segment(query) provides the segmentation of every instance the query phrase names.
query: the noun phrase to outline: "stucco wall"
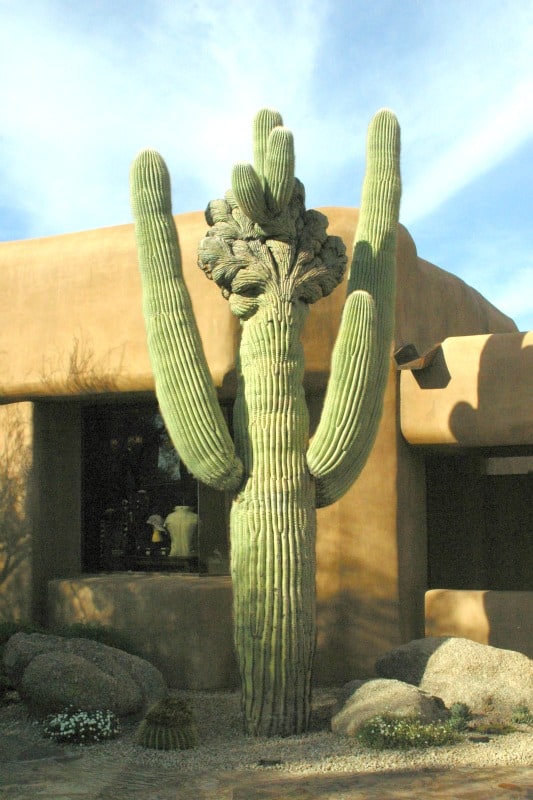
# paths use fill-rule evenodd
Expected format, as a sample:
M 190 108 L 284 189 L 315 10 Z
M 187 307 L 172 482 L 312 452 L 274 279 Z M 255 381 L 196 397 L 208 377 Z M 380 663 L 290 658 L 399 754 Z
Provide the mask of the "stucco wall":
M 141 305 L 141 293 L 132 224 L 62 236 L 0 244 L 0 295 L 3 299 L 3 323 L 0 333 L 0 380 L 3 395 L 9 397 L 35 397 L 123 391 L 141 391 L 154 388 L 146 344 Z M 186 274 L 207 357 L 218 386 L 232 370 L 238 325 L 216 287 L 196 267 L 196 244 L 207 228 L 201 213 L 180 216 L 180 234 Z
M 42 239 L 0 243 L 0 295 L 3 299 L 3 323 L 0 329 L 0 384 L 3 398 L 17 399 L 125 391 L 144 391 L 153 388 L 141 308 L 141 291 L 132 224 Z M 397 262 L 398 270 L 396 346 L 413 342 L 421 351 L 446 337 L 517 330 L 513 323 L 459 279 L 418 258 L 414 242 L 406 230 L 400 226 Z M 207 230 L 202 212 L 176 216 L 184 269 L 210 370 L 218 388 L 231 393 L 234 362 L 239 326 L 217 288 L 197 266 L 197 244 Z M 324 385 L 344 299 L 343 287 L 339 287 L 331 296 L 313 305 L 304 335 L 304 345 L 308 384 L 315 386 Z M 329 233 L 342 236 L 350 253 L 359 212 L 355 209 L 323 208 L 330 221 Z
M 531 635 L 531 621 L 533 613 L 533 591 L 519 592 L 456 590 L 437 589 L 426 592 L 426 636 L 455 636 L 471 639 L 480 643 L 502 648 L 516 650 L 533 658 L 533 639 Z
M 47 615 L 46 599 L 48 582 L 52 579 L 77 575 L 81 568 L 81 460 L 80 409 L 77 403 L 48 402 L 34 404 L 33 415 L 34 446 L 33 467 L 30 484 L 33 557 L 32 603 L 32 618 L 45 624 Z
M 30 483 L 32 470 L 33 418 L 33 405 L 28 402 L 0 407 L 0 620 L 20 620 L 29 619 L 31 614 L 32 554 L 32 527 L 29 507 L 30 497 Z
M 451 337 L 444 340 L 433 364 L 421 372 L 403 371 L 401 382 L 401 428 L 406 440 L 415 445 L 440 445 L 468 447 L 514 447 L 533 446 L 533 332 L 523 333 L 496 333 L 489 335 Z
M 153 389 L 141 310 L 141 298 L 132 225 L 32 241 L 0 244 L 0 294 L 4 299 L 4 318 L 0 334 L 0 374 L 4 401 L 36 400 L 35 477 L 36 501 L 32 530 L 40 560 L 34 576 L 34 613 L 40 613 L 47 579 L 73 576 L 79 568 L 79 436 L 77 416 L 80 398 L 101 394 L 145 392 Z M 423 635 L 426 550 L 423 459 L 405 444 L 399 428 L 399 381 L 392 360 L 382 420 L 374 449 L 358 481 L 340 502 L 319 512 L 317 551 L 318 648 L 315 679 L 322 683 L 335 683 L 372 674 L 375 657 L 403 640 Z M 457 278 L 419 259 L 410 234 L 403 228 L 399 229 L 396 346 L 412 343 L 421 351 L 447 337 L 515 331 L 513 323 Z M 221 396 L 231 396 L 234 386 L 233 366 L 239 327 L 217 289 L 196 266 L 196 246 L 206 227 L 201 213 L 177 217 L 185 272 L 210 368 Z M 315 423 L 319 414 L 344 297 L 343 287 L 313 306 L 305 332 L 306 386 Z M 330 220 L 330 232 L 343 237 L 350 251 L 358 217 L 355 209 L 324 209 Z M 49 397 L 64 398 L 58 405 L 50 403 Z
M 49 623 L 60 626 L 76 621 L 96 623 L 111 626 L 122 631 L 135 644 L 140 654 L 159 667 L 170 687 L 204 690 L 237 687 L 239 682 L 237 665 L 232 643 L 231 607 L 232 603 L 231 579 L 227 577 L 202 577 L 180 574 L 121 573 L 51 581 L 49 588 Z

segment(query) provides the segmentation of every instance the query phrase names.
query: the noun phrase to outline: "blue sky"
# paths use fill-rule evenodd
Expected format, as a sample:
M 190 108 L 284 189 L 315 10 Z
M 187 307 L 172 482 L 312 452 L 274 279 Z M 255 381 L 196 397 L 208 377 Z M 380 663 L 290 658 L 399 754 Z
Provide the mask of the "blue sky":
M 0 241 L 45 236 L 130 222 L 128 175 L 130 161 L 143 146 L 155 147 L 164 155 L 173 177 L 174 213 L 201 209 L 227 189 L 234 162 L 251 159 L 250 122 L 259 107 L 276 107 L 296 136 L 297 175 L 306 185 L 308 207 L 358 205 L 364 166 L 364 143 L 367 123 L 377 108 L 393 108 L 402 127 L 403 194 L 401 221 L 410 229 L 422 257 L 461 277 L 516 321 L 520 329 L 533 329 L 533 249 L 531 238 L 533 211 L 533 4 L 521 0 L 257 0 L 0 0 Z

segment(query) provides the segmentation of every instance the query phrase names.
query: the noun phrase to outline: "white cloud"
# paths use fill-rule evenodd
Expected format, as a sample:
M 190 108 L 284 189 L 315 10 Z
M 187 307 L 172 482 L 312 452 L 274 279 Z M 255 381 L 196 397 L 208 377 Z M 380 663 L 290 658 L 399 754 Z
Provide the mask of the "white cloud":
M 303 1 L 292 3 L 289 20 L 282 4 L 273 3 L 267 15 L 262 4 L 240 0 L 230 3 L 183 0 L 180 4 L 152 3 L 152 16 L 135 23 L 134 46 L 129 53 L 124 40 L 114 49 L 103 17 L 89 37 L 76 17 L 60 25 L 56 15 L 48 13 L 53 3 L 33 4 L 29 13 L 23 3 L 5 17 L 0 39 L 0 71 L 13 77 L 0 87 L 0 107 L 6 110 L 3 128 L 5 143 L 0 165 L 4 188 L 4 202 L 25 208 L 33 222 L 29 235 L 40 230 L 53 232 L 128 221 L 127 174 L 131 159 L 141 146 L 155 146 L 163 152 L 177 184 L 205 189 L 200 207 L 226 190 L 232 163 L 251 155 L 251 121 L 258 108 L 267 105 L 296 110 L 294 120 L 307 113 L 308 92 L 320 47 L 321 28 L 327 6 Z M 189 198 L 184 197 L 178 210 L 190 209 Z M 123 20 L 132 31 L 132 19 Z
M 175 211 L 198 209 L 227 189 L 232 163 L 251 157 L 251 119 L 264 104 L 277 107 L 295 134 L 298 175 L 306 185 L 309 205 L 358 205 L 363 168 L 365 127 L 375 110 L 385 105 L 395 109 L 402 127 L 404 196 L 401 221 L 415 224 L 509 156 L 531 134 L 532 6 L 519 0 L 484 0 L 483 4 L 452 0 L 375 0 L 305 0 L 260 2 L 256 0 L 179 0 L 139 0 L 135 3 L 73 3 L 69 0 L 0 0 L 0 73 L 9 77 L 0 83 L 0 206 L 9 209 L 5 231 L 11 219 L 21 221 L 15 235 L 32 236 L 129 222 L 128 173 L 132 158 L 142 146 L 157 147 L 167 160 L 173 178 Z M 510 275 L 501 280 L 495 273 L 476 273 L 477 282 L 469 280 L 467 259 L 453 269 L 489 297 L 492 286 L 516 308 L 518 301 Z M 528 268 L 518 258 L 510 258 L 516 271 Z M 468 239 L 467 220 L 464 228 L 453 235 Z
M 402 206 L 402 220 L 408 225 L 433 212 L 464 187 L 502 161 L 533 135 L 533 110 L 530 99 L 533 95 L 533 80 L 520 82 L 488 115 L 469 121 L 467 129 L 461 128 L 456 139 L 451 140 L 440 155 L 434 157 L 427 169 L 420 173 L 413 183 L 407 187 Z
M 401 119 L 406 132 L 404 155 L 405 192 L 402 207 L 402 218 L 408 225 L 439 207 L 465 186 L 500 163 L 533 134 L 533 117 L 530 99 L 533 93 L 533 6 L 520 3 L 500 3 L 488 0 L 481 4 L 452 2 L 445 4 L 429 1 L 434 13 L 424 59 L 414 58 L 412 64 L 414 71 L 407 82 L 411 96 Z

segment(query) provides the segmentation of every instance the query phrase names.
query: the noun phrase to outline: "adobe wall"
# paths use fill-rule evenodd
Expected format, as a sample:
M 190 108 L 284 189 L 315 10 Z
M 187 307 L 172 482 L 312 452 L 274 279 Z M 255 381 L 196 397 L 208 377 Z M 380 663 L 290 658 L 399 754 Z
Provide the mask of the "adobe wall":
M 132 224 L 33 240 L 0 243 L 0 291 L 3 321 L 0 331 L 0 395 L 12 401 L 54 396 L 153 390 L 153 385 L 141 309 L 141 290 Z M 458 278 L 418 258 L 413 240 L 404 227 L 399 226 L 396 346 L 413 342 L 421 351 L 447 337 L 517 330 L 513 323 Z M 197 266 L 197 246 L 207 229 L 203 214 L 196 212 L 177 216 L 184 271 L 206 355 L 217 388 L 231 394 L 239 325 L 217 288 Z M 324 387 L 345 293 L 341 286 L 331 296 L 313 305 L 303 338 L 308 385 Z M 329 232 L 343 238 L 350 253 L 358 216 L 356 209 L 328 208 L 322 210 L 330 220 Z
M 0 621 L 16 619 L 29 619 L 31 615 L 32 564 L 31 559 L 32 537 L 32 526 L 29 509 L 30 495 L 30 478 L 32 470 L 32 454 L 33 432 L 32 404 L 28 402 L 0 406 Z
M 73 621 L 96 622 L 118 629 L 134 642 L 139 653 L 160 669 L 171 688 L 202 690 L 239 687 L 239 679 L 235 653 L 233 647 L 231 578 L 227 576 L 202 576 L 166 573 L 114 573 L 110 575 L 87 576 L 50 581 L 48 601 L 50 621 L 56 626 L 70 625 Z
M 399 423 L 399 378 L 392 362 L 382 421 L 372 453 L 360 477 L 344 498 L 330 508 L 318 511 L 317 563 L 318 620 L 319 630 L 316 677 L 319 682 L 330 683 L 374 674 L 374 661 L 379 654 L 399 643 L 424 636 L 424 597 L 427 586 L 427 551 L 425 466 L 423 451 L 409 447 L 402 434 Z M 480 333 L 517 331 L 514 323 L 458 278 L 418 258 L 414 242 L 406 230 L 400 227 L 397 260 L 397 288 L 395 348 L 413 343 L 420 353 L 450 336 L 469 336 Z M 330 220 L 329 232 L 342 236 L 348 247 L 355 220 L 354 211 L 347 209 L 324 209 Z M 343 296 L 339 293 L 323 302 L 330 301 L 337 320 Z
M 401 430 L 407 441 L 414 445 L 477 447 L 516 447 L 533 446 L 533 332 L 519 332 L 461 337 L 454 335 L 444 340 L 433 364 L 421 373 L 406 370 L 401 377 Z
M 141 307 L 141 293 L 132 224 L 34 240 L 0 243 L 0 295 L 3 299 L 3 324 L 0 333 L 0 385 L 4 396 L 10 399 L 153 390 L 153 382 L 147 349 Z M 180 232 L 185 271 L 206 353 L 216 384 L 221 386 L 226 376 L 232 372 L 238 325 L 216 287 L 196 267 L 196 246 L 206 227 L 202 213 L 181 215 Z
M 533 591 L 514 591 L 458 590 L 436 589 L 426 592 L 426 636 L 431 637 L 454 636 L 468 639 L 496 647 L 515 650 L 533 658 L 533 640 L 531 634 L 531 620 L 533 616 Z
M 81 561 L 81 415 L 78 403 L 50 403 L 35 403 L 33 409 L 33 465 L 30 481 L 30 516 L 32 524 L 32 575 L 31 610 L 33 619 L 45 625 L 47 618 L 47 587 L 50 580 L 79 574 Z
M 0 381 L 6 401 L 34 400 L 36 431 L 33 479 L 37 499 L 33 514 L 33 536 L 39 563 L 34 576 L 33 610 L 43 607 L 47 579 L 75 576 L 79 566 L 80 457 L 76 428 L 77 400 L 97 394 L 145 392 L 153 389 L 141 310 L 141 297 L 132 225 L 32 241 L 0 244 L 0 294 L 4 299 L 4 323 L 0 332 Z M 315 680 L 319 683 L 336 683 L 372 674 L 375 658 L 394 645 L 423 634 L 426 567 L 424 456 L 406 445 L 399 428 L 399 381 L 392 361 L 382 421 L 371 457 L 357 482 L 340 502 L 318 512 L 317 567 L 318 643 Z M 408 231 L 399 229 L 396 346 L 412 342 L 420 351 L 447 337 L 517 330 L 512 322 L 457 278 L 419 259 Z M 221 396 L 231 395 L 234 385 L 233 367 L 239 326 L 217 289 L 196 266 L 196 245 L 207 229 L 201 213 L 177 216 L 185 272 L 211 372 Z M 312 422 L 318 419 L 344 295 L 341 287 L 333 295 L 314 305 L 305 331 L 306 379 Z M 352 209 L 324 209 L 330 220 L 330 232 L 343 237 L 350 251 L 358 212 Z

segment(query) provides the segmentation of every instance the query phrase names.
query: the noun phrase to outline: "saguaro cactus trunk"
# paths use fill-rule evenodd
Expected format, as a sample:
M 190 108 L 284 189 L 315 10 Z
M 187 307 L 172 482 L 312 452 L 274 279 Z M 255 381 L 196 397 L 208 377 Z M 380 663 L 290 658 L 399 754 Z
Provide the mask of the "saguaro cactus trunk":
M 170 206 L 170 183 L 164 161 L 153 151 L 143 151 L 132 166 L 132 193 L 148 338 L 160 406 L 175 446 L 190 470 L 202 481 L 216 488 L 235 491 L 231 514 L 231 565 L 234 590 L 235 641 L 242 679 L 242 703 L 247 730 L 254 735 L 290 735 L 306 730 L 310 718 L 312 665 L 315 645 L 315 508 L 335 501 L 348 489 L 364 465 L 378 428 L 388 367 L 394 315 L 395 246 L 400 194 L 398 124 L 390 111 L 378 112 L 369 129 L 367 175 L 344 312 L 332 360 L 331 375 L 320 424 L 308 448 L 308 414 L 302 385 L 304 368 L 301 332 L 311 303 L 330 293 L 341 280 L 347 259 L 341 239 L 326 235 L 327 221 L 321 213 L 305 210 L 303 185 L 294 177 L 294 143 L 277 112 L 263 110 L 254 120 L 254 164 L 237 164 L 232 173 L 232 188 L 223 199 L 211 202 L 205 215 L 211 227 L 199 248 L 199 264 L 218 285 L 242 324 L 234 418 L 235 446 L 231 441 L 217 402 L 181 272 L 179 246 Z
M 303 363 L 300 332 L 307 310 L 304 305 L 294 304 L 280 293 L 243 325 L 240 353 L 240 386 L 234 413 L 237 448 L 243 457 L 246 480 L 231 509 L 231 543 L 234 604 L 235 638 L 241 668 L 245 717 L 251 721 L 252 732 L 260 734 L 287 734 L 306 728 L 309 712 L 308 703 L 315 638 L 315 575 L 314 560 L 315 536 L 314 486 L 304 458 L 308 436 L 308 414 L 302 385 Z

